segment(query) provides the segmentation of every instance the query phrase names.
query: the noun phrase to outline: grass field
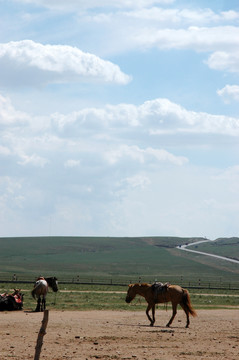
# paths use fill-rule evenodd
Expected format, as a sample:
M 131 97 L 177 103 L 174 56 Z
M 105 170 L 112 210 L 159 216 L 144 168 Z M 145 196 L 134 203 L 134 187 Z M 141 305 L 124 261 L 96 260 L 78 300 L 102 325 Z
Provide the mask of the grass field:
M 13 274 L 17 274 L 18 279 L 24 278 L 33 279 L 40 275 L 48 276 L 55 275 L 61 280 L 74 280 L 78 278 L 107 279 L 123 279 L 125 283 L 141 278 L 144 281 L 152 282 L 156 279 L 163 282 L 168 281 L 176 283 L 195 281 L 204 281 L 216 283 L 227 282 L 238 282 L 239 266 L 232 263 L 178 250 L 176 246 L 199 240 L 198 238 L 154 237 L 122 238 L 100 237 L 29 237 L 25 238 L 0 238 L 0 261 L 1 265 L 0 272 L 0 279 L 10 280 Z M 239 238 L 234 239 L 223 239 L 224 243 L 222 247 L 220 239 L 218 247 L 225 256 L 234 256 L 238 254 L 239 244 Z M 212 244 L 216 252 L 218 242 Z
M 145 311 L 146 303 L 142 297 L 137 296 L 135 300 L 130 305 L 125 302 L 125 298 L 127 290 L 127 286 L 120 286 L 116 287 L 108 286 L 80 285 L 63 285 L 59 284 L 59 292 L 56 294 L 50 291 L 47 296 L 47 309 L 66 310 L 141 310 Z M 239 293 L 235 291 L 206 291 L 191 290 L 189 290 L 193 306 L 197 309 L 228 308 L 239 308 Z M 24 294 L 24 310 L 34 311 L 37 302 L 31 297 L 31 291 L 33 287 L 31 284 L 24 284 L 22 290 Z M 12 284 L 0 284 L 0 293 L 7 291 L 7 292 L 11 293 L 12 289 Z M 164 309 L 166 305 L 158 305 L 159 308 Z M 168 304 L 168 309 L 171 309 L 171 304 Z

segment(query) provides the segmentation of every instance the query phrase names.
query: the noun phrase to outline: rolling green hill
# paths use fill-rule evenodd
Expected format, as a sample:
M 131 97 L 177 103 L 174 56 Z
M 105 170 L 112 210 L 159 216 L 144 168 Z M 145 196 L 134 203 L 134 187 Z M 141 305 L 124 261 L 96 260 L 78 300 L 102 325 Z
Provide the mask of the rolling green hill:
M 199 238 L 155 237 L 126 237 L 122 238 L 106 237 L 23 237 L 21 238 L 0 238 L 0 279 L 10 277 L 15 273 L 19 277 L 35 277 L 41 274 L 45 276 L 54 274 L 60 279 L 73 279 L 86 277 L 97 278 L 115 278 L 136 279 L 140 277 L 144 280 L 173 281 L 202 279 L 210 281 L 221 279 L 228 281 L 238 281 L 239 264 L 231 264 L 225 261 L 208 258 L 204 256 L 177 250 L 176 246 L 200 240 Z M 239 246 L 239 238 L 238 241 L 223 246 L 228 257 L 230 252 L 230 246 L 232 246 L 232 255 Z

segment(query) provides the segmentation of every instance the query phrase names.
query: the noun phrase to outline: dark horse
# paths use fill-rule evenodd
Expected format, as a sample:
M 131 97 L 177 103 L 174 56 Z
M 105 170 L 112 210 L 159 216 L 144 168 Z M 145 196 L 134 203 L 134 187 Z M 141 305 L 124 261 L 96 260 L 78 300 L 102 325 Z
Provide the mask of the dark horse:
M 22 310 L 23 306 L 23 296 L 25 296 L 21 293 L 21 289 L 14 289 L 14 292 L 11 294 L 6 293 L 0 294 L 0 311 L 5 311 Z
M 41 277 L 39 278 L 38 278 L 31 293 L 33 298 L 36 299 L 37 297 L 37 305 L 35 310 L 36 312 L 43 311 L 45 310 L 46 306 L 46 296 L 48 292 L 48 288 L 51 287 L 54 292 L 58 292 L 58 285 L 57 278 L 55 277 L 49 277 L 47 278 Z
M 130 284 L 128 290 L 127 295 L 125 300 L 128 304 L 134 299 L 137 294 L 145 298 L 148 304 L 146 311 L 146 314 L 150 322 L 150 326 L 153 326 L 155 322 L 155 304 L 162 303 L 171 302 L 173 311 L 172 316 L 166 326 L 169 327 L 172 323 L 176 315 L 177 311 L 177 306 L 179 303 L 186 315 L 187 319 L 186 328 L 188 328 L 190 323 L 189 318 L 189 314 L 196 317 L 196 313 L 191 304 L 190 298 L 188 290 L 184 289 L 180 286 L 176 285 L 166 285 L 161 288 L 161 290 L 157 291 L 154 289 L 154 285 L 144 283 L 142 284 Z M 150 317 L 149 312 L 152 308 L 152 318 Z

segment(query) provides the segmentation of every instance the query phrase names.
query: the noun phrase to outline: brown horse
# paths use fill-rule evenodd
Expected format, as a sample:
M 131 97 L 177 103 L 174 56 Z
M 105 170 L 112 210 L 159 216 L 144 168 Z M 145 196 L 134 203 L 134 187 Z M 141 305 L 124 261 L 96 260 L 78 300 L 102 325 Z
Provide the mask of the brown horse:
M 140 284 L 136 283 L 137 284 L 130 284 L 128 290 L 127 295 L 125 300 L 128 304 L 134 299 L 137 294 L 144 297 L 148 304 L 146 311 L 146 314 L 150 322 L 150 326 L 153 326 L 155 322 L 155 304 L 160 303 L 166 303 L 171 301 L 173 311 L 172 316 L 166 326 L 169 327 L 172 323 L 176 315 L 177 311 L 177 306 L 179 303 L 186 315 L 187 319 L 186 328 L 188 328 L 190 323 L 189 318 L 189 313 L 193 316 L 197 315 L 191 304 L 190 298 L 188 290 L 184 289 L 177 285 L 167 285 L 163 287 L 160 291 L 155 292 L 154 285 L 144 283 Z M 152 318 L 150 317 L 149 312 L 152 308 Z

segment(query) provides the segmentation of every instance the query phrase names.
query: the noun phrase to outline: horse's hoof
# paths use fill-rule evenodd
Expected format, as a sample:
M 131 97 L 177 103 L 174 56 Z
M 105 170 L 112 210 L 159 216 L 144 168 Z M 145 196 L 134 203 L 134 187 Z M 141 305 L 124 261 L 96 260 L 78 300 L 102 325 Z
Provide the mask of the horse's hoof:
M 150 326 L 153 327 L 154 325 L 154 323 L 150 323 Z

